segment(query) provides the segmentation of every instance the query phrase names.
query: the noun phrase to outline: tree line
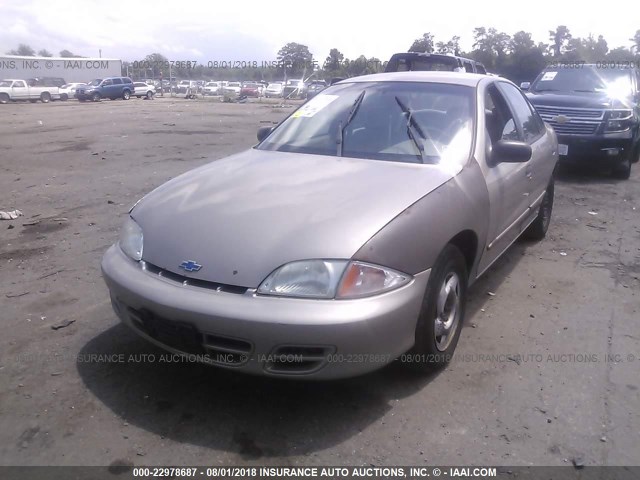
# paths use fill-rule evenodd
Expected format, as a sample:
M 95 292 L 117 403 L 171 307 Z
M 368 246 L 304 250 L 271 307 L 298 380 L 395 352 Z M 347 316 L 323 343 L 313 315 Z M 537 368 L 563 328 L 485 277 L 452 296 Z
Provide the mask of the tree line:
M 460 36 L 455 36 L 446 40 L 437 40 L 433 34 L 426 32 L 409 46 L 408 51 L 460 55 L 483 63 L 489 72 L 499 74 L 517 83 L 533 80 L 537 74 L 551 62 L 567 62 L 584 61 L 588 63 L 604 62 L 640 61 L 640 29 L 629 39 L 632 44 L 630 48 L 620 46 L 610 50 L 607 40 L 601 35 L 590 35 L 585 38 L 573 36 L 567 26 L 560 25 L 553 30 L 549 30 L 548 42 L 535 42 L 529 32 L 519 31 L 510 35 L 494 28 L 478 27 L 473 30 L 473 43 L 471 51 L 465 52 L 460 47 Z M 277 61 L 266 65 L 260 63 L 235 65 L 201 64 L 187 66 L 182 62 L 172 62 L 160 53 L 149 54 L 141 61 L 123 61 L 123 74 L 138 78 L 164 78 L 230 80 L 259 80 L 270 81 L 294 78 L 330 79 L 336 77 L 344 78 L 384 71 L 385 59 L 361 55 L 353 59 L 348 58 L 336 48 L 332 48 L 324 59 L 316 60 L 307 45 L 291 42 L 283 46 L 277 54 Z M 37 51 L 22 43 L 18 48 L 6 53 L 14 55 L 35 56 Z M 67 50 L 62 50 L 59 57 L 72 58 L 80 57 Z M 53 56 L 45 49 L 37 52 L 39 56 Z

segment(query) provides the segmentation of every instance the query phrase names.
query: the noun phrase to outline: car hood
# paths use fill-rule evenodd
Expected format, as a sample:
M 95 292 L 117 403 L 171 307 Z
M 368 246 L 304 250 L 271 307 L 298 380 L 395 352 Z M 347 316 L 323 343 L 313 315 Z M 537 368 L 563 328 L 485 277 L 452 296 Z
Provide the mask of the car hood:
M 582 92 L 569 93 L 565 92 L 542 92 L 540 93 L 530 92 L 526 95 L 533 105 L 547 106 L 602 109 L 607 108 L 623 108 L 628 102 L 618 99 L 613 98 L 606 94 Z
M 277 267 L 294 260 L 321 258 L 347 259 L 352 257 L 367 241 L 391 220 L 419 199 L 453 177 L 454 173 L 436 165 L 421 165 L 326 156 L 251 150 L 211 163 L 173 179 L 147 195 L 134 207 L 131 214 L 141 227 L 144 235 L 144 260 L 160 268 L 194 278 L 231 285 L 255 288 Z M 198 272 L 186 272 L 178 266 L 189 259 L 203 266 Z

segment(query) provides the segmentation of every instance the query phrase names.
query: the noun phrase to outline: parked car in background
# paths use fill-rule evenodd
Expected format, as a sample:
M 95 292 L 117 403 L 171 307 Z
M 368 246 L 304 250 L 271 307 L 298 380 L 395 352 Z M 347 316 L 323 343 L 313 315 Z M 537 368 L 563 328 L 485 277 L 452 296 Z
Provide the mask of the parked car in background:
M 319 93 L 324 90 L 327 86 L 325 80 L 315 80 L 307 84 L 307 89 L 306 98 L 308 99 L 312 98 Z
M 418 71 L 455 71 L 471 73 L 486 74 L 486 69 L 483 64 L 474 60 L 462 57 L 452 55 L 429 53 L 407 52 L 395 53 L 388 62 L 385 68 L 385 72 Z
M 60 77 L 35 77 L 37 78 L 32 78 L 28 80 L 29 86 L 39 86 L 56 87 L 60 87 L 66 84 L 65 80 Z
M 222 87 L 221 83 L 217 82 L 209 82 L 205 84 L 204 89 L 204 95 L 209 95 L 211 96 L 216 95 L 220 95 L 222 92 Z
M 30 86 L 26 80 L 18 79 L 6 79 L 0 81 L 0 104 L 5 104 L 11 101 L 16 101 L 27 100 L 35 103 L 39 100 L 46 104 L 52 100 L 57 100 L 61 98 L 58 87 L 52 86 Z
M 255 82 L 243 82 L 240 92 L 240 95 L 244 95 L 248 97 L 261 97 L 260 92 L 261 88 L 259 84 Z
M 69 98 L 75 98 L 76 94 L 76 90 L 78 86 L 87 85 L 84 83 L 68 83 L 70 84 L 65 84 L 59 87 L 59 92 L 62 100 L 65 100 Z
M 282 97 L 283 93 L 283 82 L 272 82 L 268 84 L 263 95 L 267 98 Z
M 76 89 L 76 95 L 79 101 L 83 101 L 90 100 L 96 102 L 104 98 L 108 98 L 112 100 L 121 98 L 127 101 L 134 92 L 134 88 L 132 80 L 128 77 L 109 77 L 104 79 L 96 79 L 85 85 L 78 86 Z
M 134 82 L 134 91 L 133 95 L 139 98 L 145 97 L 148 99 L 152 99 L 156 92 L 156 86 L 152 85 L 142 82 Z
M 177 84 L 175 88 L 175 93 L 186 93 L 188 88 L 192 85 L 192 81 L 188 80 L 180 80 Z
M 531 85 L 525 83 L 520 86 L 527 91 L 528 98 L 545 121 L 552 125 L 558 136 L 561 162 L 576 165 L 594 163 L 610 167 L 613 175 L 621 179 L 629 179 L 632 165 L 640 159 L 640 72 L 639 68 L 622 67 L 606 64 L 601 68 L 598 64 L 578 64 L 580 68 L 549 67 L 542 71 Z
M 275 377 L 329 379 L 363 374 L 399 359 L 412 369 L 429 370 L 451 361 L 463 325 L 468 286 L 487 270 L 522 234 L 534 239 L 543 239 L 549 226 L 554 198 L 554 173 L 558 157 L 556 134 L 540 118 L 517 86 L 502 78 L 462 73 L 406 72 L 353 77 L 316 95 L 277 126 L 260 128 L 257 147 L 213 162 L 171 180 L 143 197 L 128 213 L 118 242 L 103 256 L 102 269 L 114 311 L 123 322 L 148 341 L 175 354 L 236 371 Z
M 306 88 L 304 83 L 302 79 L 290 79 L 285 82 L 283 90 L 283 96 L 286 98 L 297 99 L 306 97 Z
M 240 94 L 242 87 L 242 86 L 240 82 L 228 82 L 223 88 L 224 93 L 228 93 L 237 95 L 241 95 Z

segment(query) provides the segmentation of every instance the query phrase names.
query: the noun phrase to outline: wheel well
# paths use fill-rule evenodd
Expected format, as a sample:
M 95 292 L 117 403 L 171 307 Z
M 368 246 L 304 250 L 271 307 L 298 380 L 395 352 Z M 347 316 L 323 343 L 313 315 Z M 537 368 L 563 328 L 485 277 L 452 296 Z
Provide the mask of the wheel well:
M 461 252 L 465 258 L 467 266 L 467 272 L 470 273 L 473 267 L 477 253 L 478 240 L 474 231 L 466 230 L 459 233 L 450 240 L 449 243 L 457 247 Z

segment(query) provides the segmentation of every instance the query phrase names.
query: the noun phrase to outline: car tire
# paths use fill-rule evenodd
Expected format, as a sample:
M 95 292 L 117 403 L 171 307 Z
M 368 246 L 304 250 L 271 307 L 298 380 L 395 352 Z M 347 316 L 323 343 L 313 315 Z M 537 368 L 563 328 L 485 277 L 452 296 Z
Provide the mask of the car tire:
M 630 178 L 631 168 L 631 162 L 632 164 L 631 158 L 626 158 L 626 159 L 614 166 L 612 170 L 612 175 L 616 178 L 622 180 L 626 180 Z
M 545 238 L 550 222 L 553 209 L 555 184 L 554 177 L 552 176 L 541 204 L 538 210 L 538 214 L 534 221 L 530 224 L 523 234 L 523 237 L 530 240 L 539 241 Z
M 49 103 L 49 102 L 51 99 L 51 95 L 47 92 L 43 92 L 40 96 L 40 101 L 41 99 L 42 103 Z
M 146 95 L 146 98 L 150 100 L 151 99 L 153 98 L 153 93 L 152 91 L 148 91 Z
M 636 147 L 635 152 L 632 158 L 632 163 L 638 163 L 636 162 L 640 161 L 640 140 L 638 144 Z
M 68 99 L 68 95 L 66 94 L 61 94 L 60 99 L 62 101 L 67 101 Z
M 124 90 L 122 96 L 123 100 L 129 100 L 130 98 L 130 91 L 128 90 Z
M 465 258 L 458 248 L 452 244 L 448 244 L 439 255 L 432 268 L 417 324 L 415 334 L 415 343 L 413 348 L 401 357 L 402 364 L 415 371 L 425 372 L 444 367 L 451 359 L 458 342 L 464 318 L 466 303 L 468 276 Z
M 91 100 L 94 102 L 99 102 L 101 100 L 101 96 L 100 94 L 96 92 L 91 96 Z
M 9 95 L 5 93 L 0 93 L 0 104 L 5 104 L 9 103 L 10 99 Z

